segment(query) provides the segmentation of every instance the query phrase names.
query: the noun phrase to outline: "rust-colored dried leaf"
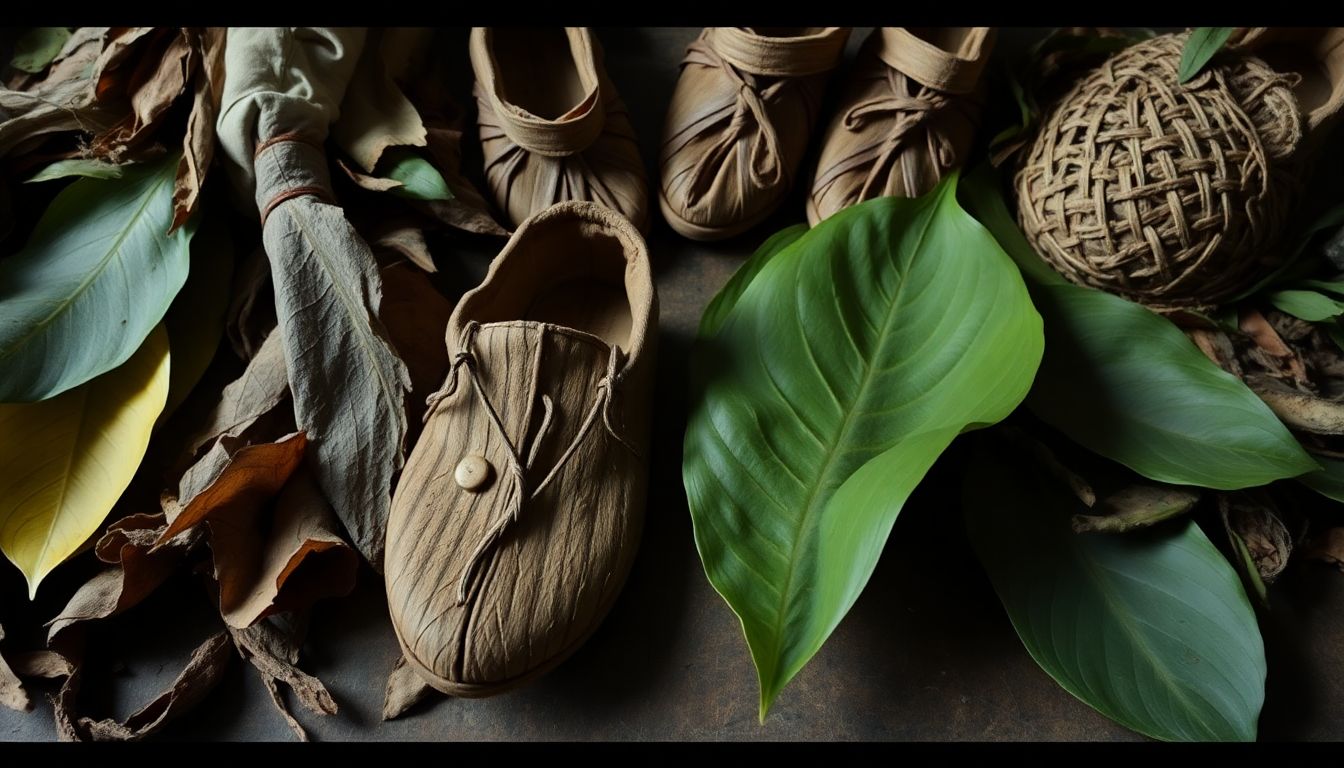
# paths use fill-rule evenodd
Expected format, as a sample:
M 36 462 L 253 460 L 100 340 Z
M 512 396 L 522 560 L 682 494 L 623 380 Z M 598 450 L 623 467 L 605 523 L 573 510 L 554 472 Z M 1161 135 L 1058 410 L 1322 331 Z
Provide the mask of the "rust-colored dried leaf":
M 1264 353 L 1278 363 L 1278 367 L 1298 385 L 1309 386 L 1309 378 L 1302 360 L 1283 340 L 1261 313 L 1252 309 L 1243 309 L 1239 315 L 1239 328 L 1247 334 Z
M 209 518 L 216 579 L 220 586 L 221 613 L 229 625 L 236 628 L 248 627 L 262 618 L 278 611 L 306 609 L 319 599 L 348 594 L 355 585 L 359 564 L 358 554 L 339 536 L 337 519 L 307 470 L 301 467 L 289 479 L 276 502 L 269 526 L 265 524 L 267 511 L 235 508 L 230 516 L 216 515 Z
M 174 215 L 170 232 L 185 223 L 197 207 L 199 196 L 212 160 L 215 141 L 215 119 L 221 102 L 224 76 L 223 59 L 225 43 L 225 29 L 216 27 L 187 30 L 185 36 L 200 63 L 194 74 L 192 108 L 188 118 L 183 146 L 183 155 L 178 167 L 173 194 Z
M 1310 559 L 1319 560 L 1334 566 L 1344 572 L 1344 527 L 1334 527 L 1313 538 L 1304 550 L 1304 556 Z
M 426 683 L 408 666 L 404 656 L 399 656 L 388 678 L 381 718 L 385 721 L 397 718 L 428 697 L 435 690 Z
M 183 507 L 181 513 L 169 521 L 168 529 L 159 537 L 157 547 L 186 530 L 215 516 L 228 514 L 235 509 L 246 509 L 258 506 L 278 493 L 302 460 L 307 441 L 303 432 L 288 435 L 273 443 L 263 443 L 234 449 L 227 437 L 221 438 L 207 455 L 189 470 L 180 483 L 178 497 Z
M 183 671 L 170 687 L 142 708 L 122 721 L 107 719 L 95 721 L 89 718 L 80 718 L 79 723 L 93 741 L 137 741 L 153 734 L 174 718 L 191 709 L 204 699 L 219 681 L 233 656 L 231 644 L 227 633 L 221 632 L 209 639 L 195 650 Z

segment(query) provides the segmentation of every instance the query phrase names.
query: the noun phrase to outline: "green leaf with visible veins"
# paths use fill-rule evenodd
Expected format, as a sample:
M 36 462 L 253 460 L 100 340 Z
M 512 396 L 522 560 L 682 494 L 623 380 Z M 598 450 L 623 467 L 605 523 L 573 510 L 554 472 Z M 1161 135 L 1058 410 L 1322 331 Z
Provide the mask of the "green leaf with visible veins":
M 1028 389 L 1042 353 L 1041 319 L 1033 308 L 1018 270 L 986 230 L 957 205 L 955 176 L 921 199 L 880 198 L 845 209 L 790 242 L 784 233 L 743 269 L 760 269 L 746 285 L 735 279 L 712 305 L 693 353 L 697 387 L 684 444 L 683 475 L 697 544 L 708 578 L 740 618 L 759 676 L 761 715 L 841 621 L 866 583 L 904 501 L 944 449 L 960 432 L 1001 420 L 1017 406 Z
M 964 485 L 964 507 L 970 539 L 1023 643 L 1035 661 L 1065 689 L 1106 716 L 1152 738 L 1175 741 L 1254 740 L 1264 697 L 1266 659 L 1256 617 L 1236 572 L 1196 524 L 1185 518 L 1129 534 L 1072 533 L 1069 518 L 1089 510 L 1063 487 L 1005 451 L 974 453 Z
M 0 386 L 0 402 L 32 402 L 53 397 L 125 363 L 163 317 L 187 278 L 193 225 L 183 226 L 170 235 L 176 156 L 158 163 L 127 168 L 121 179 L 77 179 L 58 194 L 43 215 L 26 245 L 18 253 L 0 260 Z

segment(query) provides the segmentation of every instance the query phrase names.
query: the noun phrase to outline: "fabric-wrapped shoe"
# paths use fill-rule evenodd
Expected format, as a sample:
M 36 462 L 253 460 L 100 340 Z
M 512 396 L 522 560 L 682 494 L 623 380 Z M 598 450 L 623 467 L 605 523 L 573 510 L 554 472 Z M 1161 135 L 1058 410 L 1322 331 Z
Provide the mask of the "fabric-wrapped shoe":
M 518 686 L 547 671 L 573 653 L 600 623 L 623 585 L 639 542 L 646 495 L 650 389 L 657 321 L 657 303 L 644 241 L 632 224 L 614 211 L 590 202 L 566 202 L 525 220 L 493 262 L 483 283 L 463 296 L 450 318 L 446 338 L 453 365 L 442 390 L 431 397 L 425 428 L 411 453 L 392 502 L 386 545 L 386 588 L 392 622 L 408 663 L 432 687 L 457 696 L 487 696 Z
M 603 67 L 600 48 L 587 28 L 504 27 L 473 28 L 470 38 L 470 55 L 476 79 L 474 87 L 487 182 L 495 201 L 513 226 L 555 203 L 571 200 L 592 200 L 620 212 L 643 231 L 648 223 L 648 205 L 645 173 L 628 115 Z
M 828 73 L 839 61 L 850 31 L 846 28 L 795 28 L 781 29 L 707 28 L 689 45 L 667 114 L 660 156 L 661 177 L 659 206 L 672 229 L 693 240 L 713 240 L 732 236 L 752 227 L 773 212 L 789 190 L 815 125 Z
M 865 41 L 836 114 L 825 133 L 815 178 L 807 203 L 807 217 L 812 226 L 841 209 L 872 198 L 887 196 L 915 197 L 930 190 L 963 160 L 971 145 L 983 105 L 980 75 L 991 51 L 994 36 L 991 28 L 878 28 Z

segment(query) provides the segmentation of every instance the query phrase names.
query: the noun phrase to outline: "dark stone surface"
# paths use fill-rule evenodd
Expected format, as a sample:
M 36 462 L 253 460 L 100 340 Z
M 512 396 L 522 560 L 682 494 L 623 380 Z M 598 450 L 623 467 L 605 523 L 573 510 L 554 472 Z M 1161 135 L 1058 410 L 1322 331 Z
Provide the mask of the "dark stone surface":
M 708 247 L 682 240 L 659 221 L 649 237 L 662 309 L 656 428 L 651 460 L 652 491 L 643 543 L 628 584 L 610 616 L 585 647 L 558 669 L 523 690 L 486 700 L 431 699 L 397 722 L 379 722 L 385 679 L 398 653 L 378 578 L 366 570 L 354 595 L 316 606 L 302 667 L 328 684 L 342 711 L 331 718 L 297 713 L 316 740 L 633 739 L 857 739 L 974 740 L 1138 739 L 1067 694 L 1034 664 L 1021 645 L 963 537 L 956 491 L 961 455 L 957 446 L 936 466 L 901 514 L 870 585 L 828 642 L 782 694 L 764 725 L 757 722 L 757 684 L 738 620 L 708 584 L 695 551 L 680 475 L 681 442 L 685 419 L 687 354 L 702 307 L 741 262 L 769 234 L 802 218 L 801 196 L 797 195 L 777 216 L 744 236 Z M 1271 675 L 1261 734 L 1272 739 L 1327 739 L 1344 737 L 1336 712 L 1344 711 L 1344 578 L 1320 566 L 1297 564 L 1274 592 L 1274 610 L 1265 623 Z M 91 713 L 126 715 L 171 682 L 191 649 L 214 630 L 211 610 L 195 580 L 182 575 L 144 604 L 95 631 L 94 667 L 120 670 L 88 682 L 82 706 Z M 611 74 L 630 108 L 653 180 L 657 143 L 682 48 L 697 32 L 692 29 L 601 30 Z M 211 698 L 163 734 L 170 739 L 287 740 L 293 738 L 250 666 L 236 662 Z M 437 254 L 446 271 L 468 281 L 483 274 L 492 242 L 454 240 Z M 49 707 L 39 693 L 39 707 L 29 716 L 0 709 L 0 739 L 49 740 L 55 736 Z M 0 611 L 12 633 L 16 617 L 35 625 L 60 607 L 49 599 L 31 607 L 11 602 Z M 66 595 L 82 575 L 75 564 L 53 578 L 49 594 Z M 449 87 L 465 106 L 469 73 L 463 33 L 460 80 Z M 1009 46 L 1031 37 L 1029 31 L 1013 31 L 1003 41 Z M 18 573 L 0 564 L 0 583 L 10 584 Z

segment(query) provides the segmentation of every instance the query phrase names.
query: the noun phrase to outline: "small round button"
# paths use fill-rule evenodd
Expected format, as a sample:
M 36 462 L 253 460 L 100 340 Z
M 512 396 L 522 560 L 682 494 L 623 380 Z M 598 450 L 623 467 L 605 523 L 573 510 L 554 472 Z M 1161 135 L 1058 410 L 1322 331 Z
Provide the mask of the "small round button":
M 478 491 L 482 489 L 488 484 L 492 471 L 490 463 L 482 456 L 473 454 L 465 457 L 457 464 L 455 471 L 455 480 L 459 486 L 468 491 Z

